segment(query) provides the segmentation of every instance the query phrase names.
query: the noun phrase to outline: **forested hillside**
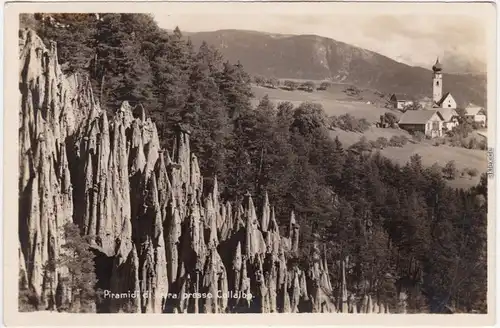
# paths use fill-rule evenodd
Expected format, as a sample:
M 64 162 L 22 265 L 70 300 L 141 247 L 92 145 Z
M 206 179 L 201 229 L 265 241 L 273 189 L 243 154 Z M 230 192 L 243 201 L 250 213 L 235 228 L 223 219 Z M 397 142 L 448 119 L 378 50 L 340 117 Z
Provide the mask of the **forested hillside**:
M 159 28 L 151 16 L 140 14 L 36 14 L 21 16 L 21 27 L 33 28 L 46 44 L 51 40 L 57 42 L 59 62 L 66 73 L 77 71 L 89 77 L 97 101 L 111 116 L 125 99 L 133 106 L 140 105 L 156 124 L 161 148 L 172 149 L 175 127 L 180 123 L 191 131 L 191 152 L 196 153 L 206 189 L 212 186 L 215 175 L 224 201 L 241 201 L 248 193 L 253 196 L 259 217 L 267 193 L 275 209 L 276 220 L 280 227 L 288 225 L 292 209 L 300 226 L 300 251 L 296 265 L 306 269 L 311 261 L 310 254 L 315 242 L 323 244 L 335 291 L 340 289 L 341 262 L 348 258 L 347 283 L 352 293 L 358 295 L 373 294 L 396 309 L 404 293 L 409 312 L 486 312 L 487 269 L 486 248 L 487 208 L 487 179 L 484 173 L 480 185 L 469 190 L 455 190 L 448 187 L 439 172 L 423 166 L 417 154 L 404 166 L 397 165 L 377 153 L 366 152 L 361 149 L 344 147 L 340 142 L 329 137 L 325 115 L 320 105 L 307 102 L 295 107 L 290 103 L 273 104 L 265 96 L 256 108 L 251 107 L 250 77 L 240 63 L 226 61 L 217 50 L 205 42 L 195 48 L 190 41 L 185 41 L 179 28 L 170 34 Z

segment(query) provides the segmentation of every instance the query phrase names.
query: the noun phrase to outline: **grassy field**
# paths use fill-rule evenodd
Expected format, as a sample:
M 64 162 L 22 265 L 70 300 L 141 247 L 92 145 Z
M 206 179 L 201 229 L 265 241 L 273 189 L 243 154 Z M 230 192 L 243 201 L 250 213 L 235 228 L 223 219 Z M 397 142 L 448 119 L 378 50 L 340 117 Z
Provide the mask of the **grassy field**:
M 381 150 L 381 154 L 390 159 L 403 165 L 407 163 L 414 154 L 418 154 L 422 157 L 422 161 L 425 166 L 430 166 L 436 163 L 441 166 L 444 167 L 449 160 L 455 160 L 457 168 L 460 172 L 466 168 L 475 168 L 481 173 L 486 172 L 487 167 L 486 152 L 482 150 L 470 149 L 441 145 L 437 147 L 432 145 L 430 141 L 425 141 L 418 143 L 409 143 L 403 147 L 388 147 Z M 389 141 L 392 136 L 399 136 L 404 135 L 411 139 L 411 137 L 406 131 L 398 129 L 392 129 L 372 128 L 364 133 L 358 133 L 343 131 L 338 129 L 330 132 L 333 138 L 337 136 L 344 146 L 347 147 L 358 141 L 363 136 L 370 140 L 375 140 L 379 137 L 386 137 Z M 476 185 L 479 181 L 479 176 L 473 178 L 467 177 L 461 177 L 449 182 L 450 186 L 457 188 L 468 188 Z
M 379 106 L 373 105 L 374 100 L 366 100 L 365 97 L 376 98 L 377 96 L 366 91 L 360 93 L 363 100 L 359 100 L 359 97 L 351 97 L 344 93 L 345 86 L 334 85 L 336 86 L 329 89 L 330 90 L 309 92 L 297 90 L 291 91 L 254 86 L 252 90 L 255 96 L 252 103 L 255 105 L 267 94 L 271 100 L 276 104 L 282 101 L 288 101 L 296 105 L 298 105 L 305 101 L 321 103 L 327 115 L 331 116 L 333 115 L 338 116 L 348 113 L 359 118 L 366 118 L 369 122 L 373 123 L 379 120 L 379 116 L 389 111 L 397 115 L 401 113 Z
M 371 123 L 378 121 L 380 115 L 390 111 L 399 117 L 400 113 L 386 108 L 355 99 L 346 95 L 343 91 L 346 86 L 338 84 L 325 91 L 306 92 L 302 91 L 288 91 L 254 86 L 252 90 L 255 96 L 253 100 L 255 106 L 266 93 L 275 104 L 281 101 L 289 101 L 296 105 L 306 101 L 321 103 L 327 115 L 342 115 L 348 113 L 359 118 L 365 118 Z M 454 160 L 459 171 L 468 168 L 475 168 L 481 173 L 486 172 L 487 166 L 486 151 L 441 145 L 437 147 L 432 145 L 432 139 L 417 143 L 409 143 L 403 147 L 388 147 L 380 151 L 384 156 L 403 165 L 409 161 L 411 156 L 417 153 L 422 156 L 423 165 L 430 166 L 436 163 L 444 167 L 448 161 Z M 389 141 L 391 137 L 404 135 L 411 139 L 410 134 L 401 129 L 377 128 L 373 126 L 367 131 L 363 133 L 348 132 L 338 129 L 330 132 L 333 139 L 336 135 L 346 148 L 358 141 L 363 135 L 369 140 L 375 140 L 380 137 L 386 137 Z M 479 176 L 472 178 L 465 176 L 448 182 L 450 186 L 458 188 L 466 188 L 477 185 L 479 181 Z M 363 98 L 371 92 L 365 90 L 360 94 Z
M 422 158 L 423 165 L 430 166 L 436 163 L 444 167 L 448 161 L 453 160 L 456 162 L 457 169 L 461 171 L 466 168 L 476 168 L 481 173 L 486 172 L 487 167 L 486 152 L 481 150 L 477 150 L 446 146 L 442 145 L 438 147 L 433 146 L 426 143 L 420 143 L 416 144 L 409 144 L 402 148 L 390 147 L 382 150 L 381 153 L 387 157 L 404 165 L 411 156 L 418 153 Z M 479 181 L 479 176 L 472 178 L 468 176 L 451 181 L 451 185 L 455 187 L 462 187 L 466 188 L 476 185 Z
M 363 133 L 359 133 L 355 132 L 345 131 L 338 129 L 330 131 L 331 136 L 334 138 L 337 136 L 343 145 L 347 147 L 359 141 L 362 136 L 366 137 L 368 141 L 375 140 L 380 137 L 385 137 L 388 141 L 394 136 L 405 136 L 409 139 L 411 139 L 411 135 L 406 131 L 401 129 L 383 128 L 372 127 Z

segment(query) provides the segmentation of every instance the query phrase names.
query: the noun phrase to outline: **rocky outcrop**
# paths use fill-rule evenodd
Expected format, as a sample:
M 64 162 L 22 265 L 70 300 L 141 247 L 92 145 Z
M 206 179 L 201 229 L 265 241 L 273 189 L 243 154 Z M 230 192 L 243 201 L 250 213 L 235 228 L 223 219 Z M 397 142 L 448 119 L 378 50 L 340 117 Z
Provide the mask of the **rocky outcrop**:
M 199 312 L 219 313 L 232 312 L 359 312 L 387 312 L 387 306 L 380 306 L 369 297 L 366 305 L 348 293 L 343 264 L 341 299 L 335 299 L 325 253 L 314 245 L 309 269 L 301 269 L 291 261 L 299 252 L 299 227 L 294 213 L 290 213 L 290 220 L 286 236 L 281 235 L 269 197 L 265 195 L 262 208 L 258 212 L 250 193 L 239 203 L 224 202 L 219 195 L 219 183 L 215 176 L 209 193 L 205 194 L 197 157 L 190 150 L 190 130 L 178 125 L 176 142 L 172 150 L 161 149 L 155 124 L 147 116 L 142 106 L 132 107 L 126 102 L 109 117 L 94 98 L 89 81 L 80 75 L 64 76 L 58 64 L 55 43 L 47 49 L 33 31 L 23 29 L 20 33 L 20 52 L 19 207 L 20 275 L 22 286 L 34 292 L 42 307 L 51 309 L 57 306 L 56 298 L 71 301 L 71 290 L 61 284 L 69 274 L 67 268 L 57 264 L 65 242 L 63 226 L 72 221 L 79 226 L 82 234 L 91 237 L 91 247 L 96 255 L 96 263 L 106 263 L 106 269 L 98 270 L 99 285 L 110 294 L 119 295 L 96 303 L 100 312 L 170 313 Z
M 25 30 L 20 33 L 21 46 L 19 74 L 20 73 L 19 89 L 20 93 L 19 132 L 19 234 L 21 255 L 24 259 L 28 286 L 44 305 L 55 304 L 56 290 L 64 289 L 58 287 L 66 272 L 65 268 L 54 265 L 61 253 L 61 246 L 65 241 L 61 231 L 66 222 L 72 221 L 73 213 L 73 197 L 71 176 L 67 153 L 67 140 L 72 137 L 86 115 L 91 116 L 97 109 L 92 101 L 92 96 L 88 82 L 80 79 L 76 76 L 64 77 L 58 65 L 55 44 L 51 43 L 48 50 L 34 32 Z

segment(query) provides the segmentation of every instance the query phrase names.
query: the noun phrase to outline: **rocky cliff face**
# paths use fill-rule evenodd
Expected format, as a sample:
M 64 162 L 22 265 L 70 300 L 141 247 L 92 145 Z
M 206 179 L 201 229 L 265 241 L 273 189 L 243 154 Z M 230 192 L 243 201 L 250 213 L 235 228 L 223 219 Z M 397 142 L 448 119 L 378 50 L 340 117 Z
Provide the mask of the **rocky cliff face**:
M 196 155 L 191 152 L 189 142 L 190 132 L 184 126 L 178 126 L 176 143 L 171 151 L 160 149 L 156 127 L 140 106 L 133 108 L 126 102 L 109 118 L 94 99 L 89 82 L 79 75 L 63 76 L 57 61 L 56 45 L 52 43 L 48 49 L 32 30 L 20 31 L 19 198 L 19 263 L 21 287 L 32 291 L 44 308 L 55 308 L 58 299 L 70 301 L 71 289 L 63 283 L 69 274 L 66 267 L 52 265 L 62 254 L 64 241 L 63 226 L 68 222 L 77 223 L 83 234 L 91 237 L 98 279 L 98 287 L 120 297 L 104 296 L 96 305 L 97 311 L 149 313 L 204 312 L 216 313 L 233 312 L 390 312 L 387 306 L 379 305 L 368 296 L 359 301 L 347 291 L 345 272 L 339 280 L 342 286 L 341 295 L 335 295 L 325 258 L 317 245 L 312 249 L 310 269 L 303 270 L 289 260 L 298 251 L 299 229 L 294 214 L 290 213 L 290 226 L 286 235 L 280 235 L 273 209 L 267 195 L 259 218 L 251 194 L 240 204 L 225 203 L 219 196 L 217 177 L 207 194 L 203 194 L 203 181 Z

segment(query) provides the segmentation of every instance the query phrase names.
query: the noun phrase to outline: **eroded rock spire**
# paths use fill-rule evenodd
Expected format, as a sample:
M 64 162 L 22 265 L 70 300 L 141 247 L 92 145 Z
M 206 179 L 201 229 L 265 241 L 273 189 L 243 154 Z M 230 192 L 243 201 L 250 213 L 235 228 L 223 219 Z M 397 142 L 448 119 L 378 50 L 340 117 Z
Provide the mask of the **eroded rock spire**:
M 300 230 L 295 213 L 291 212 L 288 230 L 281 236 L 272 201 L 266 192 L 261 210 L 258 216 L 251 194 L 247 195 L 242 203 L 225 202 L 220 198 L 218 177 L 213 177 L 213 185 L 208 194 L 203 195 L 203 178 L 196 155 L 190 149 L 190 130 L 184 125 L 177 126 L 174 149 L 161 149 L 157 129 L 142 105 L 134 106 L 125 101 L 111 116 L 101 110 L 94 97 L 88 80 L 78 75 L 65 76 L 58 65 L 55 44 L 47 48 L 33 31 L 25 30 L 20 33 L 20 110 L 19 151 L 20 225 L 19 242 L 20 276 L 24 287 L 32 290 L 45 308 L 55 303 L 56 290 L 65 290 L 66 299 L 71 291 L 61 285 L 69 271 L 62 266 L 47 266 L 63 254 L 65 239 L 62 230 L 67 221 L 76 223 L 84 234 L 91 238 L 91 247 L 96 256 L 96 262 L 108 269 L 97 271 L 98 284 L 113 294 L 137 292 L 139 297 L 127 297 L 97 302 L 97 311 L 104 312 L 160 313 L 205 312 L 217 313 L 234 312 L 336 312 L 326 254 L 315 247 L 310 268 L 301 268 L 297 263 Z M 346 280 L 343 266 L 341 311 L 346 313 L 347 299 Z M 387 312 L 387 307 L 374 308 L 370 296 L 361 311 Z M 210 293 L 215 297 L 196 300 L 185 298 L 186 293 Z M 50 277 L 51 284 L 43 277 Z

